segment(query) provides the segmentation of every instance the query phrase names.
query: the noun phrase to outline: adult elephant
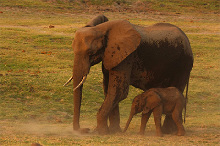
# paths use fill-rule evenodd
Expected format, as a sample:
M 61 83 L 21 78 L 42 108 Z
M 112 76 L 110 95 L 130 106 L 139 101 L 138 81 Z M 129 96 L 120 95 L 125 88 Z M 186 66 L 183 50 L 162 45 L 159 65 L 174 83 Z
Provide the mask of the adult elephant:
M 72 45 L 74 52 L 73 78 L 74 94 L 74 113 L 73 126 L 74 130 L 80 130 L 79 119 L 83 85 L 90 70 L 90 67 L 102 61 L 103 80 L 103 84 L 105 99 L 97 114 L 97 126 L 96 130 L 101 134 L 106 134 L 110 132 L 116 132 L 121 130 L 120 125 L 119 102 L 126 98 L 129 90 L 129 85 L 132 85 L 145 91 L 150 88 L 161 87 L 166 87 L 173 86 L 178 88 L 182 93 L 188 81 L 193 64 L 193 56 L 189 41 L 187 37 L 182 30 L 175 26 L 167 23 L 160 23 L 147 27 L 143 27 L 132 24 L 124 20 L 115 20 L 102 23 L 93 27 L 85 27 L 78 30 L 75 35 L 75 38 Z M 164 123 L 165 131 L 169 129 L 170 117 L 166 117 Z M 107 122 L 108 118 L 110 122 L 109 126 Z

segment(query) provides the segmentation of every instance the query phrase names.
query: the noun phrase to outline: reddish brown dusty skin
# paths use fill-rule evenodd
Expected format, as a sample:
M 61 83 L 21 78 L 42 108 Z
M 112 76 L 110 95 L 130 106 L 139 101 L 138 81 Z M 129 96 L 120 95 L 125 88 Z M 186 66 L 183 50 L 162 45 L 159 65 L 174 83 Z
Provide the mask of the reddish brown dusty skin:
M 133 85 L 135 87 L 145 91 L 151 88 L 168 87 L 172 86 L 178 88 L 182 93 L 188 81 L 193 64 L 193 56 L 189 41 L 184 32 L 179 28 L 173 25 L 166 23 L 159 23 L 151 26 L 145 27 L 134 25 L 127 21 L 123 20 L 115 20 L 101 23 L 107 19 L 101 19 L 97 18 L 96 20 L 100 20 L 100 24 L 90 27 L 84 27 L 80 29 L 75 33 L 75 37 L 73 43 L 74 56 L 73 79 L 74 88 L 78 86 L 84 76 L 89 75 L 90 67 L 102 61 L 103 80 L 103 84 L 105 99 L 97 114 L 97 131 L 101 134 L 107 134 L 121 131 L 120 125 L 119 102 L 125 99 L 128 94 L 129 85 Z M 74 91 L 74 118 L 73 122 L 74 130 L 80 130 L 79 120 L 83 86 L 81 86 Z M 171 116 L 166 116 L 162 130 L 169 133 L 177 129 Z M 110 123 L 108 125 L 108 119 Z

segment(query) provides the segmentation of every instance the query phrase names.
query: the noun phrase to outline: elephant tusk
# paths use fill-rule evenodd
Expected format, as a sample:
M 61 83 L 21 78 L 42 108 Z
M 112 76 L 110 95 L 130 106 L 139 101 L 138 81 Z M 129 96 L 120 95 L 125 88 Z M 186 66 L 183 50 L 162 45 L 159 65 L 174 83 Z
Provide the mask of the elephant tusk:
M 69 77 L 71 78 L 62 86 L 66 86 L 73 78 L 73 76 Z
M 88 76 L 83 76 L 83 79 L 81 81 L 73 90 L 74 91 L 82 85 L 85 81 L 87 77 Z

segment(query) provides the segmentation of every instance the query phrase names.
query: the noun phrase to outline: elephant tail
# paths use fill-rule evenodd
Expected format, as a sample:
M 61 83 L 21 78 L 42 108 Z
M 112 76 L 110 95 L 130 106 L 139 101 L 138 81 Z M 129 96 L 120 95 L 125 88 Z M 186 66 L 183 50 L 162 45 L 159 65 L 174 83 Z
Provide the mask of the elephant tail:
M 188 91 L 189 81 L 189 77 L 188 79 L 186 89 L 185 101 L 185 105 L 184 109 L 185 107 L 184 118 L 184 122 L 185 124 L 186 112 L 186 106 L 188 102 Z

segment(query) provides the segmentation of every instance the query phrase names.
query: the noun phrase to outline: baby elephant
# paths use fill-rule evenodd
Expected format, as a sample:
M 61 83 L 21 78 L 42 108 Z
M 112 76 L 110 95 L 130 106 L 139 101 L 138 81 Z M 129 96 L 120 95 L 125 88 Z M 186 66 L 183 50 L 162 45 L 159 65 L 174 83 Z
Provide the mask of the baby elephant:
M 185 134 L 185 132 L 184 128 L 182 124 L 183 123 L 182 116 L 182 111 L 185 106 L 185 99 L 183 95 L 177 88 L 173 87 L 169 87 L 167 88 L 154 88 L 150 89 L 134 98 L 131 108 L 130 116 L 125 127 L 124 132 L 126 131 L 134 115 L 138 113 L 142 112 L 142 117 L 141 121 L 140 134 L 144 134 L 145 128 L 146 128 L 146 124 L 152 112 L 153 112 L 156 129 L 156 132 L 157 136 L 162 136 L 161 125 L 161 118 L 162 114 L 173 116 L 172 117 L 177 127 L 177 136 L 181 136 Z

